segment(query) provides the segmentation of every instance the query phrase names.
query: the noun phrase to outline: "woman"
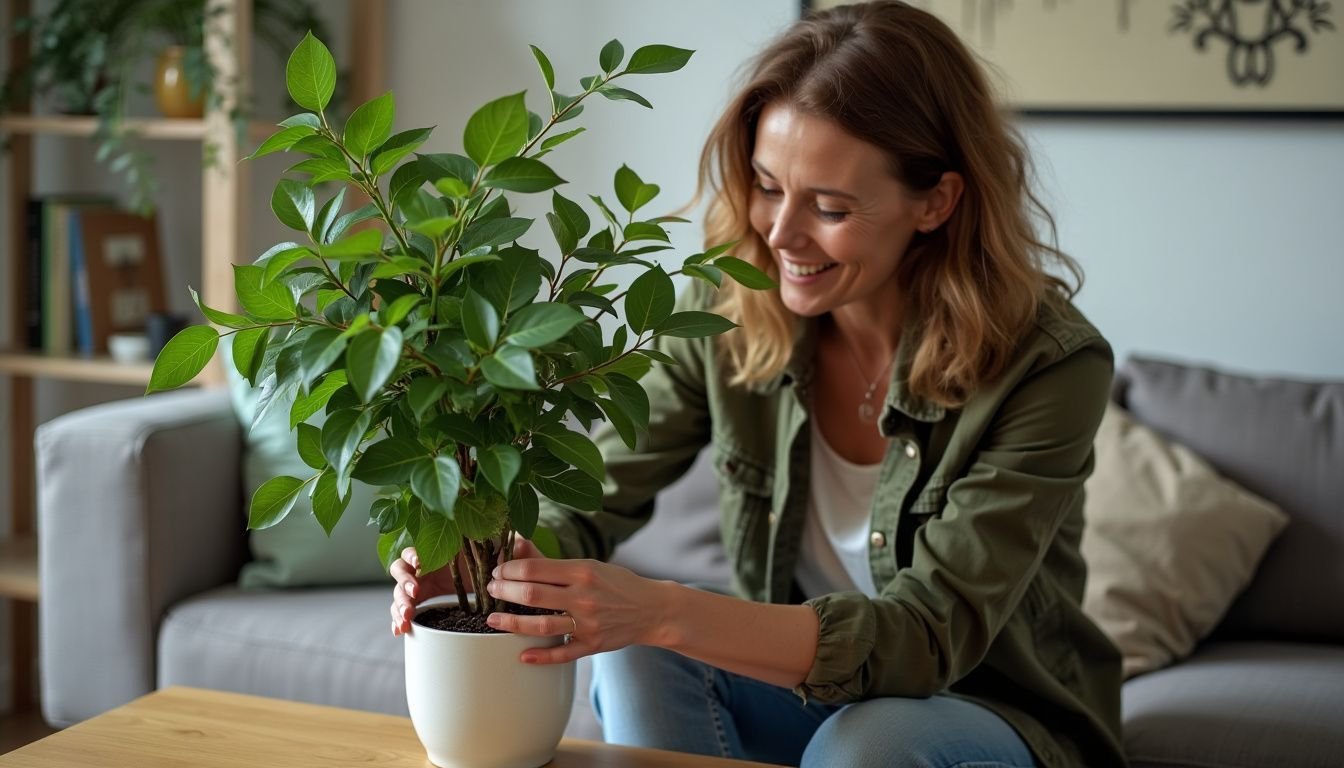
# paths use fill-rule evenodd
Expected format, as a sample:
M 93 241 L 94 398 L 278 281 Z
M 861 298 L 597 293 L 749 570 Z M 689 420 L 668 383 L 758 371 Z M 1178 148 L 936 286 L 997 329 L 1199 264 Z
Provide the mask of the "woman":
M 666 340 L 661 348 L 680 362 L 645 377 L 654 412 L 646 442 L 632 452 L 609 432 L 599 437 L 610 479 L 602 513 L 546 508 L 543 518 L 573 560 L 520 559 L 500 566 L 490 592 L 506 601 L 564 610 L 553 616 L 492 615 L 491 627 L 532 635 L 572 634 L 571 643 L 525 653 L 525 663 L 555 663 L 605 651 L 594 659 L 593 698 L 608 741 L 809 766 L 1125 765 L 1118 745 L 1120 666 L 1115 649 L 1079 609 L 1086 569 L 1079 554 L 1083 489 L 1112 371 L 1111 349 L 1067 299 L 1073 291 L 1047 269 L 1077 272 L 1071 260 L 1033 234 L 1032 212 L 1054 225 L 1029 190 L 1027 153 L 996 109 L 985 76 L 956 36 L 936 18 L 899 2 L 878 2 L 826 11 L 796 24 L 758 56 L 752 76 L 708 138 L 700 178 L 713 192 L 708 241 L 741 240 L 736 253 L 776 277 L 780 288 L 760 293 L 727 285 L 713 297 L 697 283 L 681 297 L 681 309 L 712 307 L 743 326 L 718 340 Z M 701 448 L 712 441 L 721 480 L 725 539 L 740 598 L 647 579 L 600 561 L 651 515 L 653 495 L 685 471 Z M 393 632 L 406 631 L 413 604 L 443 591 L 434 574 L 417 576 L 413 549 L 394 568 Z

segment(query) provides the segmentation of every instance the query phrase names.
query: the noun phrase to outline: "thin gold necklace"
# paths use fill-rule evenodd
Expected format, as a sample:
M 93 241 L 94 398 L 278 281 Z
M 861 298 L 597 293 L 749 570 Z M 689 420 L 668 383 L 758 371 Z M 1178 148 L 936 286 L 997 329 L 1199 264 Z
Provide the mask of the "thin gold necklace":
M 875 378 L 867 383 L 867 387 L 862 400 L 858 407 L 858 415 L 860 420 L 865 423 L 873 423 L 877 422 L 878 409 L 874 406 L 872 399 L 876 389 L 882 378 L 894 362 L 895 354 L 893 353 L 891 359 L 884 365 Z M 864 370 L 857 354 L 849 341 L 842 332 L 836 331 L 845 339 L 844 344 L 861 377 L 861 381 L 868 381 L 868 376 Z

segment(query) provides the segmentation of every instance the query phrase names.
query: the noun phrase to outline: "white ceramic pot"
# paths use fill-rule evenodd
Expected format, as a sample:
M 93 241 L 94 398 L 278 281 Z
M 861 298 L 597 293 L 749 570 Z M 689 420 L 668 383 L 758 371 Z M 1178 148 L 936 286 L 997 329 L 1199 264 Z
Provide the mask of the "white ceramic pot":
M 519 661 L 520 654 L 529 647 L 550 647 L 564 643 L 561 637 L 541 638 L 509 634 L 473 634 L 435 630 L 414 623 L 405 637 L 405 667 L 408 704 L 413 725 L 431 763 L 442 768 L 538 768 L 552 759 L 568 721 L 574 694 L 575 664 L 526 665 Z M 440 603 L 421 606 L 417 612 L 444 605 Z

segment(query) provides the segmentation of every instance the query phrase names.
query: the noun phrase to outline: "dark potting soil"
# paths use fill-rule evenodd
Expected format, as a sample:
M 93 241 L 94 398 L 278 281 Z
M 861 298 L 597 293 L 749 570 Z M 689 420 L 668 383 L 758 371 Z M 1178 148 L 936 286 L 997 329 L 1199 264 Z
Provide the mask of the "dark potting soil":
M 486 614 L 469 614 L 456 605 L 449 607 L 436 607 L 425 610 L 414 619 L 415 623 L 432 629 L 477 634 L 494 634 L 503 632 L 486 625 Z M 561 612 L 548 609 L 509 604 L 507 612 L 519 615 L 543 615 L 556 614 Z

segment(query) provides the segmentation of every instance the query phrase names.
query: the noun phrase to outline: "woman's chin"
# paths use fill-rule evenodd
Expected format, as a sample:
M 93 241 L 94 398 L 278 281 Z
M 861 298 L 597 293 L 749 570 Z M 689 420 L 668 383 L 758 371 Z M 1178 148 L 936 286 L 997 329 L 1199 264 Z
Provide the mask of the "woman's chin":
M 829 302 L 818 296 L 807 293 L 802 293 L 785 285 L 781 289 L 780 297 L 784 306 L 794 314 L 800 317 L 816 317 L 826 313 L 832 308 Z

